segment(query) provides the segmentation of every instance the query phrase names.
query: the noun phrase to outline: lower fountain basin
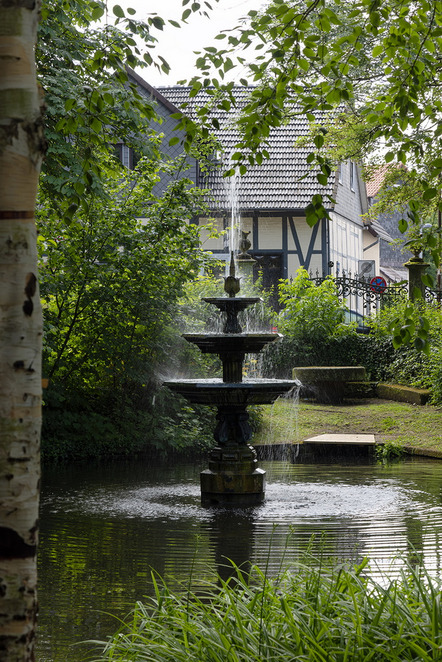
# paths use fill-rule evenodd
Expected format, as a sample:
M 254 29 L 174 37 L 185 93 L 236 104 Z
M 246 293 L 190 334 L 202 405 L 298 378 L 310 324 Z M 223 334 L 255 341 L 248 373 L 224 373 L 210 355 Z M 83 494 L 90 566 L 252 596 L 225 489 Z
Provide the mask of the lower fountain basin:
M 204 380 L 176 380 L 164 382 L 165 386 L 181 395 L 191 402 L 197 404 L 222 406 L 271 404 L 280 396 L 286 394 L 298 384 L 295 380 L 262 379 L 256 379 L 239 382 L 226 383 L 220 380 L 208 379 Z

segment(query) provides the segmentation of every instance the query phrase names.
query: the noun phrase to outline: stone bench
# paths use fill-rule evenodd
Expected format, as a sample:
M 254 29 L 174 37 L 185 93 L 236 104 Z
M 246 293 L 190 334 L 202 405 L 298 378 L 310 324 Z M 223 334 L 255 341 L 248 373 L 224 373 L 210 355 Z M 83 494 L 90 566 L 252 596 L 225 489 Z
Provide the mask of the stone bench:
M 319 403 L 326 404 L 338 404 L 342 403 L 346 390 L 348 391 L 347 383 L 365 381 L 366 377 L 365 367 L 361 366 L 311 366 L 307 367 L 297 367 L 293 368 L 293 378 L 299 380 L 303 386 L 307 388 Z

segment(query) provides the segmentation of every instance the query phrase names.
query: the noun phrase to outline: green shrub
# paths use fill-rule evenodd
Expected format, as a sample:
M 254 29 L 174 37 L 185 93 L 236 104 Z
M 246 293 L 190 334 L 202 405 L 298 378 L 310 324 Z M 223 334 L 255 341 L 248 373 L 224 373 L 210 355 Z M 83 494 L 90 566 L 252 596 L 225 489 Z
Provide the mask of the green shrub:
M 408 334 L 408 343 L 396 347 L 387 368 L 385 380 L 409 386 L 420 388 L 430 388 L 432 392 L 432 400 L 434 404 L 442 402 L 442 310 L 435 305 L 418 301 L 417 303 L 403 302 L 382 311 L 370 320 L 371 333 L 376 340 L 383 343 L 387 338 L 393 346 L 394 337 L 402 328 L 402 336 Z M 415 338 L 419 336 L 422 328 L 427 328 L 429 336 L 429 352 L 425 353 L 416 349 L 414 345 Z
M 267 347 L 262 357 L 263 371 L 266 376 L 290 378 L 294 366 L 364 365 L 370 380 L 392 382 L 414 387 L 431 389 L 433 404 L 442 403 L 442 311 L 437 306 L 421 302 L 401 301 L 395 305 L 386 307 L 367 321 L 371 332 L 367 335 L 356 333 L 355 326 L 343 324 L 343 307 L 337 296 L 332 279 L 327 279 L 318 286 L 310 280 L 306 271 L 300 268 L 293 282 L 283 281 L 280 286 L 281 300 L 285 308 L 276 318 L 277 329 L 286 335 L 281 342 Z M 429 352 L 425 353 L 415 348 L 428 330 Z
M 135 384 L 128 384 L 125 391 L 82 391 L 64 390 L 59 386 L 51 386 L 45 393 L 42 434 L 42 457 L 45 462 L 64 462 L 96 458 L 105 458 L 135 454 L 145 454 L 166 455 L 178 452 L 202 452 L 213 445 L 213 431 L 215 424 L 215 415 L 211 408 L 191 406 L 179 396 L 164 388 L 152 385 L 143 388 Z
M 293 366 L 340 366 L 363 365 L 367 372 L 367 378 L 373 381 L 383 381 L 387 378 L 389 364 L 394 354 L 390 338 L 380 340 L 368 335 L 358 334 L 350 330 L 348 334 L 333 338 L 325 337 L 311 345 L 308 333 L 305 338 L 283 338 L 281 342 L 268 346 L 265 351 L 262 358 L 263 372 L 267 377 L 291 378 Z
M 292 280 L 281 280 L 279 288 L 279 298 L 283 309 L 277 316 L 275 321 L 279 331 L 291 339 L 304 339 L 309 338 L 309 345 L 314 345 L 317 341 L 322 342 L 325 338 L 338 337 L 341 333 L 348 334 L 349 326 L 344 324 L 346 308 L 339 299 L 336 293 L 336 288 L 332 277 L 328 278 L 318 285 L 311 280 L 308 273 L 305 269 L 301 268 L 296 271 L 296 277 Z

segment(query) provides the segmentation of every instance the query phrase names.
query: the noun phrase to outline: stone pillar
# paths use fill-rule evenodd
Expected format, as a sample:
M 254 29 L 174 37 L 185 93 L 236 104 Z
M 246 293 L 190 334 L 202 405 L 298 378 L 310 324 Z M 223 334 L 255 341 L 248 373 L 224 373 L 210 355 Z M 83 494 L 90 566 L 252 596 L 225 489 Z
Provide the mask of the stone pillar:
M 422 276 L 425 272 L 426 268 L 429 266 L 422 258 L 415 256 L 405 263 L 404 266 L 408 268 L 409 299 L 414 301 L 420 298 L 425 299 L 425 286 L 422 280 Z

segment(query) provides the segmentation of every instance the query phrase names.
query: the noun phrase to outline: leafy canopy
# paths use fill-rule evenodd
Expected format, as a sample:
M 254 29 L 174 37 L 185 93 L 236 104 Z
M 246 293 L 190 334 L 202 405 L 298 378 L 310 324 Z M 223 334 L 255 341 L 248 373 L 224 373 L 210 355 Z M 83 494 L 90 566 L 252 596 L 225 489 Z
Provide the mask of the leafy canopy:
M 43 0 L 37 55 L 38 76 L 45 95 L 47 151 L 40 184 L 38 215 L 41 256 L 41 287 L 45 309 L 45 374 L 53 380 L 81 387 L 114 384 L 130 377 L 145 381 L 146 373 L 161 354 L 160 329 L 167 325 L 184 282 L 195 275 L 201 258 L 196 228 L 186 222 L 201 211 L 202 195 L 185 176 L 185 156 L 173 162 L 161 153 L 161 125 L 153 98 L 132 84 L 127 67 L 157 66 L 167 73 L 169 67 L 164 58 L 152 54 L 156 33 L 164 28 L 164 19 L 150 13 L 144 21 L 136 20 L 134 11 L 99 0 Z M 117 143 L 124 143 L 142 158 L 136 170 L 128 171 L 114 153 Z M 211 6 L 204 2 L 184 10 L 182 19 Z M 163 194 L 164 179 L 172 183 Z
M 235 67 L 247 72 L 240 84 L 253 83 L 249 99 L 239 118 L 241 137 L 236 147 L 243 170 L 267 157 L 266 142 L 271 128 L 281 126 L 291 113 L 301 113 L 314 122 L 313 110 L 327 110 L 335 120 L 334 142 L 340 137 L 341 151 L 338 156 L 363 156 L 382 148 L 381 161 L 388 163 L 405 163 L 420 186 L 420 197 L 412 200 L 412 220 L 419 215 L 420 207 L 430 201 L 441 207 L 439 177 L 442 167 L 442 153 L 439 138 L 442 132 L 440 88 L 442 84 L 442 72 L 439 55 L 442 47 L 442 4 L 433 0 L 273 0 L 263 11 L 249 11 L 248 22 L 231 31 L 218 34 L 221 47 L 206 47 L 196 62 L 202 73 L 191 81 L 194 94 L 203 86 L 214 98 L 214 104 L 228 110 L 236 105 L 231 91 L 233 83 L 223 81 Z M 315 133 L 308 161 L 318 169 L 318 181 L 329 175 L 337 159 L 323 152 L 326 131 Z M 308 221 L 312 224 L 325 215 L 325 199 L 318 199 L 307 210 Z M 183 115 L 180 128 L 186 128 L 190 142 L 196 130 L 196 126 Z M 212 120 L 209 107 L 199 113 L 205 129 L 209 132 Z

